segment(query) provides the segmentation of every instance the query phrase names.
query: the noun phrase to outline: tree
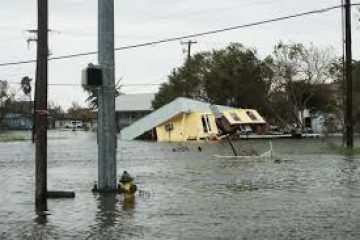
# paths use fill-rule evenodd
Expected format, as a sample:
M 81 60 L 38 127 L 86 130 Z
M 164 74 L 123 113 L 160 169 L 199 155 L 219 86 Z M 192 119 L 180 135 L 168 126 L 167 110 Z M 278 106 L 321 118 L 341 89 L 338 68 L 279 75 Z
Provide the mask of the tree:
M 48 114 L 49 116 L 54 118 L 55 119 L 63 117 L 63 116 L 65 112 L 61 106 L 62 105 L 56 105 L 54 102 L 50 101 L 48 105 Z
M 0 125 L 3 119 L 9 111 L 11 105 L 14 100 L 15 93 L 14 95 L 14 93 L 10 91 L 9 87 L 8 82 L 4 80 L 0 80 Z
M 84 122 L 85 123 L 90 121 L 91 119 L 91 114 L 90 109 L 86 108 L 82 108 L 78 103 L 74 102 L 72 102 L 72 106 L 67 111 L 69 115 L 73 118 L 77 120 L 80 120 Z
M 26 76 L 22 78 L 21 83 L 21 88 L 24 94 L 27 95 L 31 94 L 32 89 L 31 84 L 32 79 L 30 77 Z
M 29 112 L 32 112 L 32 99 L 31 94 L 32 90 L 31 83 L 32 79 L 30 77 L 26 76 L 22 78 L 21 83 L 21 89 L 25 95 L 27 95 L 29 98 Z
M 88 102 L 89 105 L 91 109 L 97 109 L 98 107 L 98 91 L 100 90 L 96 89 L 86 86 L 82 86 L 84 91 L 86 91 L 89 95 L 86 99 L 85 101 Z M 115 85 L 115 97 L 121 95 L 121 89 L 122 85 L 120 85 L 120 81 L 123 79 L 119 79 Z
M 346 90 L 344 75 L 344 63 L 342 57 L 333 61 L 331 71 L 332 75 L 339 87 L 337 93 L 337 99 L 338 99 L 336 107 L 336 113 L 337 119 L 340 119 L 344 125 L 345 110 L 344 106 L 346 98 L 345 94 Z M 353 107 L 354 125 L 354 129 L 356 132 L 360 132 L 360 61 L 353 61 L 352 65 L 353 83 Z
M 334 59 L 332 55 L 331 49 L 320 49 L 311 44 L 308 48 L 302 44 L 298 43 L 285 44 L 281 42 L 275 46 L 273 53 L 271 56 L 271 63 L 273 74 L 272 92 L 274 93 L 283 92 L 284 101 L 291 106 L 290 116 L 287 120 L 291 122 L 293 121 L 297 122 L 300 126 L 304 127 L 304 109 L 312 109 L 323 110 L 327 108 L 331 101 L 331 97 L 327 98 L 326 94 L 320 94 L 326 90 L 326 85 L 332 81 L 330 72 L 331 64 Z
M 160 107 L 178 97 L 186 97 L 199 100 L 207 101 L 213 104 L 220 104 L 238 107 L 256 108 L 263 112 L 267 111 L 265 100 L 270 88 L 268 82 L 271 77 L 271 72 L 267 64 L 263 61 L 259 59 L 255 50 L 244 47 L 242 44 L 233 43 L 224 49 L 216 50 L 209 52 L 196 53 L 192 58 L 188 59 L 183 66 L 174 69 L 168 77 L 168 82 L 162 84 L 152 104 L 155 109 Z

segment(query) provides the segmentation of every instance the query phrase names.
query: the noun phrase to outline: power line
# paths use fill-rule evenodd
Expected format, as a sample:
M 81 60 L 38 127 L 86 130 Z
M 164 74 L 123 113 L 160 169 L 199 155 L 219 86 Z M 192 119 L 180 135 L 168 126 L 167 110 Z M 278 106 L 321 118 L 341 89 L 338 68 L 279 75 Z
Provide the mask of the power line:
M 136 48 L 143 47 L 165 43 L 177 41 L 184 39 L 198 37 L 215 34 L 229 31 L 251 27 L 256 26 L 287 20 L 289 19 L 301 17 L 309 15 L 319 14 L 331 11 L 343 7 L 343 5 L 336 5 L 330 7 L 304 12 L 299 13 L 276 18 L 240 25 L 219 29 L 198 33 L 169 38 L 162 39 L 160 40 L 142 43 L 120 47 L 113 49 L 116 51 L 121 51 Z M 85 56 L 94 55 L 98 53 L 97 51 L 90 51 L 86 52 L 59 56 L 49 58 L 49 60 L 55 60 L 66 59 Z M 0 63 L 0 67 L 15 65 L 33 63 L 37 60 L 24 60 L 22 61 L 10 62 L 4 63 Z M 353 6 L 359 6 L 360 3 L 350 4 Z
M 123 87 L 132 86 L 159 86 L 162 84 L 160 83 L 135 83 L 133 84 L 119 84 L 119 86 L 125 86 Z M 81 84 L 79 83 L 50 83 L 47 85 L 52 86 L 81 86 Z M 21 83 L 19 82 L 6 82 L 10 85 L 21 85 Z

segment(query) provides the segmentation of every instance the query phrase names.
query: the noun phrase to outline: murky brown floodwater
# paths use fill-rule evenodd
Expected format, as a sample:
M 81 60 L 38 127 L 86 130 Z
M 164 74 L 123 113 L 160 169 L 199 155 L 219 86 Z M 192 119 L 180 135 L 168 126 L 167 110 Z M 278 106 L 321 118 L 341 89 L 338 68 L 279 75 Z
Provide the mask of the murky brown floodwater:
M 356 156 L 351 159 L 335 154 L 324 153 L 326 146 L 322 140 L 274 140 L 275 159 L 282 159 L 281 164 L 275 164 L 273 159 L 252 160 L 218 159 L 211 156 L 214 154 L 232 154 L 228 144 L 203 143 L 203 152 L 197 151 L 198 144 L 188 144 L 190 152 L 175 152 L 171 150 L 179 144 L 164 144 L 144 142 L 118 142 L 118 175 L 125 169 L 133 174 L 139 187 L 146 194 L 137 195 L 134 202 L 123 201 L 121 194 L 103 196 L 92 194 L 90 190 L 96 177 L 97 156 L 96 137 L 94 133 L 76 132 L 49 132 L 48 168 L 49 189 L 64 190 L 74 190 L 77 194 L 75 199 L 48 201 L 49 214 L 45 219 L 36 217 L 34 210 L 34 146 L 29 142 L 0 143 L 0 239 L 198 239 L 360 239 L 360 157 Z M 268 147 L 268 141 L 244 141 L 235 143 L 239 149 L 257 148 L 265 151 Z

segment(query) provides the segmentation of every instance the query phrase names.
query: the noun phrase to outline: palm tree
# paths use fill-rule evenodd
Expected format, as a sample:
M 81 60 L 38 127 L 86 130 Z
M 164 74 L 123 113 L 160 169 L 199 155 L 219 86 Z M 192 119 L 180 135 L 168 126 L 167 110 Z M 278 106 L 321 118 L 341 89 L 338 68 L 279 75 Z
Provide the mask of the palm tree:
M 86 98 L 86 102 L 88 102 L 91 109 L 97 109 L 98 107 L 98 89 L 90 88 L 86 86 L 83 86 L 83 88 L 87 93 L 88 91 L 89 96 Z M 115 97 L 121 95 L 121 90 L 122 84 L 121 86 L 120 81 L 123 79 L 121 78 L 120 78 L 115 85 Z
M 29 96 L 29 111 L 32 115 L 33 122 L 32 135 L 32 141 L 34 144 L 34 115 L 32 109 L 32 98 L 31 93 L 32 89 L 31 84 L 32 79 L 30 77 L 26 76 L 22 78 L 21 83 L 21 89 L 25 95 Z

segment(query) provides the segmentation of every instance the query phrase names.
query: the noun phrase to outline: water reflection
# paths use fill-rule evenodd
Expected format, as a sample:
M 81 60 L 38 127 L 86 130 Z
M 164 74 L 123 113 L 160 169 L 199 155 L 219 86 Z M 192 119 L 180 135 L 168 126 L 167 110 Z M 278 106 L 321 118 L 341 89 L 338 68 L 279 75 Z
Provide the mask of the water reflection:
M 113 226 L 116 222 L 118 214 L 117 204 L 119 201 L 118 194 L 114 193 L 107 193 L 105 194 L 98 194 L 97 197 L 98 206 L 98 210 L 96 214 L 96 218 L 99 223 L 99 227 L 102 227 Z
M 34 219 L 37 224 L 42 225 L 46 225 L 48 222 L 47 215 L 49 215 L 47 211 L 47 199 L 42 200 L 44 201 L 37 201 L 35 205 L 35 211 L 36 215 L 37 215 L 35 219 Z
M 358 162 L 355 157 L 354 155 L 349 154 L 344 157 L 343 161 L 340 161 L 339 164 L 339 168 L 342 174 L 341 184 L 342 182 L 346 187 L 350 189 L 354 187 L 354 185 L 357 181 L 355 175 L 356 177 L 356 172 L 358 168 Z
M 129 210 L 133 210 L 135 207 L 135 195 L 133 194 L 123 194 L 122 205 L 123 203 L 123 210 L 127 211 Z

